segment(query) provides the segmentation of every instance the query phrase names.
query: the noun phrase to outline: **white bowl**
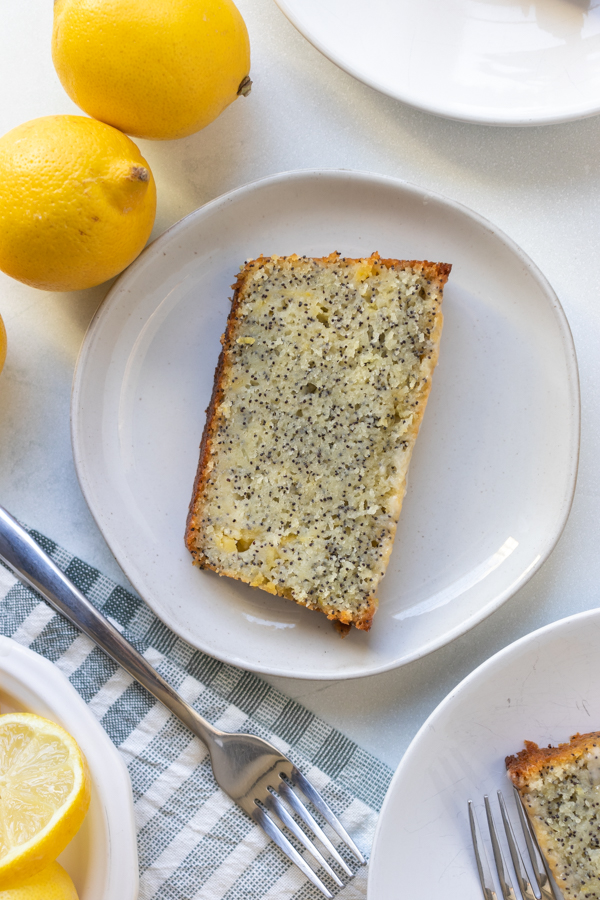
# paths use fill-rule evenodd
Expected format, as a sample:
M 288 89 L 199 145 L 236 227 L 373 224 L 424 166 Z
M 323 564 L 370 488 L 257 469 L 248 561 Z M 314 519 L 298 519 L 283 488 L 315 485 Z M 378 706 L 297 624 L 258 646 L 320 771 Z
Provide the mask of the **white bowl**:
M 80 900 L 136 900 L 138 893 L 138 863 L 132 792 L 128 772 L 118 752 L 81 697 L 57 667 L 43 657 L 2 635 L 0 641 L 0 712 L 26 711 L 41 715 L 61 725 L 76 739 L 88 762 L 92 781 L 92 798 L 89 810 L 81 829 L 58 859 L 74 881 Z

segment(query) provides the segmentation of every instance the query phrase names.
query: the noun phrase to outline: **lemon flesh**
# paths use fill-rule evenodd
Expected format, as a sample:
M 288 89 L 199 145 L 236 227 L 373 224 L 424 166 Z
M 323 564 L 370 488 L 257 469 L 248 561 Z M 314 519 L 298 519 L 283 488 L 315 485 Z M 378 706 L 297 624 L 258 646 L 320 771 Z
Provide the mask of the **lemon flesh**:
M 0 317 L 0 373 L 2 370 L 5 362 L 7 349 L 7 337 L 5 328 L 1 315 Z
M 53 862 L 39 873 L 31 878 L 27 879 L 14 888 L 6 890 L 0 890 L 0 900 L 78 900 L 78 896 L 74 885 L 69 875 L 58 863 Z
M 55 0 L 52 45 L 53 62 L 62 85 L 77 105 L 91 116 L 134 136 L 153 139 L 170 139 L 183 137 L 204 128 L 241 94 L 249 91 L 250 45 L 244 20 L 231 0 L 119 0 Z
M 81 289 L 97 285 L 119 273 L 141 252 L 152 230 L 156 208 L 156 191 L 151 171 L 135 144 L 125 135 L 108 125 L 82 116 L 61 115 L 42 117 L 22 124 L 0 138 L 0 269 L 9 275 L 34 287 L 56 291 Z
M 14 886 L 38 873 L 56 859 L 80 827 L 90 802 L 90 778 L 85 760 L 75 740 L 60 726 L 27 712 L 0 716 L 0 891 Z

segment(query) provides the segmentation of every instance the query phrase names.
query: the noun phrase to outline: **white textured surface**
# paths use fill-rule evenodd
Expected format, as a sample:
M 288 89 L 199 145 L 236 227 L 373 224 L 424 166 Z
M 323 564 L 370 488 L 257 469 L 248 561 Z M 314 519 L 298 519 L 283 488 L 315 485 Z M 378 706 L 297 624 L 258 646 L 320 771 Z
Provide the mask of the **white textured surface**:
M 273 172 L 306 167 L 351 167 L 400 177 L 455 198 L 489 218 L 516 240 L 540 267 L 557 292 L 570 321 L 579 358 L 582 392 L 582 440 L 579 482 L 571 518 L 553 556 L 531 582 L 490 619 L 444 649 L 401 670 L 351 683 L 312 683 L 273 679 L 278 685 L 394 766 L 420 724 L 449 689 L 491 653 L 536 627 L 570 613 L 596 606 L 600 592 L 600 555 L 597 548 L 600 436 L 598 339 L 600 302 L 596 264 L 600 239 L 600 119 L 522 130 L 459 124 L 417 112 L 379 94 L 334 67 L 297 33 L 271 0 L 240 0 L 239 6 L 249 26 L 253 52 L 253 92 L 247 100 L 237 102 L 203 132 L 179 142 L 139 143 L 156 176 L 160 196 L 155 235 L 185 214 L 224 191 Z M 11 512 L 119 580 L 123 580 L 87 510 L 74 475 L 69 438 L 69 405 L 72 370 L 87 324 L 107 290 L 105 286 L 78 294 L 55 295 L 37 292 L 0 275 L 0 310 L 8 330 L 9 356 L 0 381 L 0 500 Z M 0 133 L 38 115 L 77 112 L 58 82 L 50 58 L 51 3 L 32 0 L 27 4 L 3 4 L 0 13 Z

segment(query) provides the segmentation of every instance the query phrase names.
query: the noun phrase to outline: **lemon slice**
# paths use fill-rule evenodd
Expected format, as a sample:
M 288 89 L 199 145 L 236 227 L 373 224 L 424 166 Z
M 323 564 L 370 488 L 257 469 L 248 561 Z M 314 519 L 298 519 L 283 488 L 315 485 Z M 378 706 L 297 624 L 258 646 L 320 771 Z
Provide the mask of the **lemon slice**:
M 58 863 L 53 862 L 36 875 L 21 883 L 16 887 L 6 890 L 0 890 L 0 900 L 78 900 L 78 896 L 74 885 L 69 875 Z
M 86 762 L 75 740 L 61 727 L 43 718 L 27 713 L 0 715 L 0 891 L 9 888 L 35 875 L 56 859 L 80 827 L 89 805 L 90 797 L 90 778 Z

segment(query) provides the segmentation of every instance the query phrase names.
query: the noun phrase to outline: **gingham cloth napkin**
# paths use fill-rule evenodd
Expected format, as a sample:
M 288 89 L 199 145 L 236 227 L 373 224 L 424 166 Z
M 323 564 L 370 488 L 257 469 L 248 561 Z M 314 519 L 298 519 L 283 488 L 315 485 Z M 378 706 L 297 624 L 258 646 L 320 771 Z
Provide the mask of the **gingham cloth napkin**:
M 0 632 L 48 658 L 60 668 L 87 703 L 122 754 L 131 778 L 135 805 L 140 871 L 140 900 L 316 900 L 322 896 L 215 783 L 206 748 L 182 724 L 81 633 L 0 565 Z M 363 851 L 368 857 L 377 816 L 392 774 L 389 768 L 319 718 L 254 675 L 222 663 L 190 647 L 162 624 L 142 601 L 35 531 L 29 532 L 77 586 L 171 684 L 206 718 L 223 730 L 251 732 L 269 740 L 290 757 L 319 790 Z M 339 900 L 363 900 L 366 896 L 366 867 L 360 867 L 342 844 L 336 842 L 342 855 L 357 875 L 339 891 L 324 873 L 319 874 Z

